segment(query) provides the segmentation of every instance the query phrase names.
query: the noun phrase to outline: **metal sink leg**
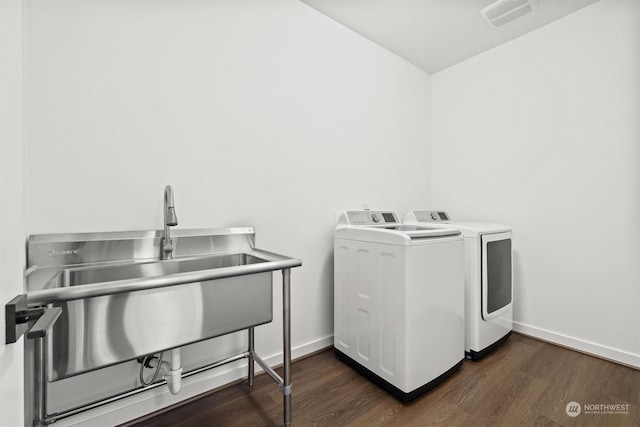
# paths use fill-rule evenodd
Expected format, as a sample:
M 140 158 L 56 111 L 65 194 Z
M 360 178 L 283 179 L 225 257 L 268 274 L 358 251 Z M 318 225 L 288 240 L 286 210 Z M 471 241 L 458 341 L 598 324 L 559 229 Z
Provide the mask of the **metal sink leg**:
M 46 361 L 46 348 L 45 337 L 34 338 L 34 382 L 33 380 L 34 389 L 33 400 L 34 410 L 33 427 L 43 427 L 49 425 L 46 421 L 47 413 L 47 386 L 46 369 L 45 365 Z
M 290 303 L 290 269 L 282 269 L 283 279 L 283 351 L 284 381 L 283 386 L 284 408 L 284 425 L 287 427 L 291 425 L 291 326 Z
M 250 327 L 248 330 L 248 378 L 249 386 L 252 387 L 254 383 L 255 371 L 255 367 L 254 356 L 255 352 L 254 335 L 254 327 Z

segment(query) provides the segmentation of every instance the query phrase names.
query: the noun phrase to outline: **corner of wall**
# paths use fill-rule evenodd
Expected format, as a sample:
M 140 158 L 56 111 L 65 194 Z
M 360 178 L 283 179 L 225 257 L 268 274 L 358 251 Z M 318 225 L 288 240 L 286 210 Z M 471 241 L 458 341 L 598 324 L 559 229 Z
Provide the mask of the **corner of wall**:
M 426 203 L 426 206 L 433 206 L 433 180 L 434 176 L 433 171 L 433 75 L 428 73 L 427 72 L 428 77 L 427 82 L 427 103 L 428 115 L 427 119 L 428 133 L 427 131 L 428 139 L 427 143 L 428 145 L 428 157 L 427 162 L 428 168 L 427 175 L 428 191 Z

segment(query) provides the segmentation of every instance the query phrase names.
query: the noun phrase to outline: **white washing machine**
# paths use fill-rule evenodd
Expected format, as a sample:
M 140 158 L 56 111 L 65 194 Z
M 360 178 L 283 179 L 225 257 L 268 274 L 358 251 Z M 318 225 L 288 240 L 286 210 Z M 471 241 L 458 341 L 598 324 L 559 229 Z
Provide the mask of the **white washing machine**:
M 405 218 L 404 225 L 426 225 L 434 227 L 453 228 L 460 230 L 464 234 L 466 263 L 465 270 L 465 349 L 467 358 L 476 360 L 491 352 L 508 338 L 513 328 L 513 291 L 512 268 L 512 230 L 509 226 L 491 223 L 451 221 L 449 216 L 445 211 L 421 210 L 413 210 Z
M 460 367 L 464 358 L 464 245 L 461 231 L 454 229 L 402 225 L 394 211 L 349 211 L 342 214 L 334 233 L 334 348 L 338 357 L 404 403 L 412 400 L 443 381 Z

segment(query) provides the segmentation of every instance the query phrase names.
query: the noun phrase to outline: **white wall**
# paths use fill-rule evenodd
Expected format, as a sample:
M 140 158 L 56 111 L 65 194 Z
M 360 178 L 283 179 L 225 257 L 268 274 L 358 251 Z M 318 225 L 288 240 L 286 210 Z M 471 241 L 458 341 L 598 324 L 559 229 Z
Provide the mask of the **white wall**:
M 292 272 L 294 356 L 332 344 L 332 234 L 338 210 L 369 207 L 397 209 L 400 214 L 429 201 L 430 128 L 429 123 L 429 75 L 295 0 L 249 1 L 183 0 L 45 0 L 27 2 L 26 58 L 29 208 L 28 225 L 30 233 L 148 229 L 161 229 L 163 185 L 173 184 L 180 228 L 250 225 L 256 227 L 258 247 L 301 258 L 304 266 Z M 279 285 L 275 286 L 274 323 L 257 329 L 257 351 L 277 363 L 281 345 Z M 118 406 L 120 412 L 87 423 L 115 424 L 173 401 L 165 396 L 135 408 Z M 209 381 L 207 387 L 238 377 L 244 371 L 236 369 L 230 377 Z M 190 394 L 187 386 L 182 398 Z
M 0 400 L 0 426 L 17 426 L 23 424 L 23 357 L 22 340 L 13 345 L 5 345 L 5 328 L 4 305 L 23 290 L 23 282 L 25 231 L 23 126 L 22 89 L 23 78 L 22 73 L 22 19 L 23 15 L 22 2 L 18 0 L 0 0 L 0 202 L 0 278 L 0 300 L 3 312 L 0 321 Z
M 640 3 L 632 0 L 604 0 L 515 40 L 432 76 L 432 167 L 433 207 L 448 209 L 454 218 L 471 218 L 513 225 L 516 270 L 514 318 L 519 331 L 640 367 L 640 201 Z

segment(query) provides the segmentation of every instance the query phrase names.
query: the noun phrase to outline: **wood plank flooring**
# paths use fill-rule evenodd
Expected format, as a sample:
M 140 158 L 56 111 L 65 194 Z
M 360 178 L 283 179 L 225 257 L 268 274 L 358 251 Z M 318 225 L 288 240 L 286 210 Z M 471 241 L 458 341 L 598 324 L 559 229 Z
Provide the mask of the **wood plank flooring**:
M 402 404 L 337 359 L 331 348 L 293 363 L 292 370 L 293 394 L 293 426 L 570 426 L 640 426 L 640 371 L 556 346 L 514 333 L 502 347 L 478 362 L 466 361 L 461 369 L 441 385 L 408 404 Z M 127 427 L 256 426 L 282 426 L 282 400 L 280 388 L 267 375 L 259 375 L 252 389 L 244 382 L 236 383 L 213 393 L 208 393 L 164 412 L 128 423 Z M 628 413 L 586 413 L 586 405 L 600 405 L 615 404 L 628 405 Z M 565 408 L 570 401 L 581 403 L 582 412 L 576 417 L 568 417 Z

